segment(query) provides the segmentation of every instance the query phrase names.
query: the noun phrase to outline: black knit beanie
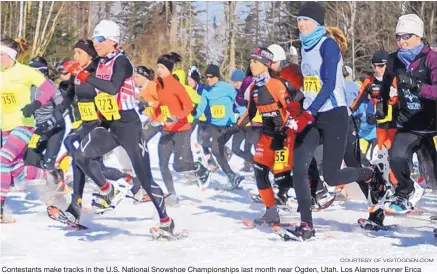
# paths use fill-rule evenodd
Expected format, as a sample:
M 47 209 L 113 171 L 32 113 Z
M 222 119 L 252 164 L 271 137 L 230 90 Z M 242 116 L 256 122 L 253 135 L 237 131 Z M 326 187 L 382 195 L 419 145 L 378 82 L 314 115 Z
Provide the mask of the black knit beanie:
M 171 73 L 174 67 L 174 63 L 170 60 L 163 56 L 162 56 L 158 58 L 157 64 L 161 64 L 165 66 Z
M 83 50 L 93 58 L 95 58 L 97 55 L 97 53 L 95 49 L 92 41 L 90 40 L 85 40 L 81 39 L 75 44 L 74 48 L 78 48 Z
M 301 17 L 299 16 L 308 17 L 314 20 L 323 26 L 324 25 L 325 15 L 325 8 L 321 3 L 313 1 L 309 1 L 311 2 L 306 2 L 300 9 L 297 16 Z

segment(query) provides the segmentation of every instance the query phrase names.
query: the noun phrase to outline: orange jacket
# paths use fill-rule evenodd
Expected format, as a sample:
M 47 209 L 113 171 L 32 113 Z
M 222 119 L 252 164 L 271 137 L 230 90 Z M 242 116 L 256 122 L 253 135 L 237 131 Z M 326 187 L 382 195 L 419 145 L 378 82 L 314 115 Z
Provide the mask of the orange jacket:
M 163 130 L 176 132 L 189 130 L 191 126 L 188 121 L 187 117 L 194 109 L 192 102 L 187 92 L 182 84 L 171 75 L 163 78 L 158 78 L 156 89 L 158 97 L 158 106 L 155 110 L 155 114 L 159 121 L 164 123 Z M 173 122 L 167 122 L 167 117 L 177 116 L 177 121 Z

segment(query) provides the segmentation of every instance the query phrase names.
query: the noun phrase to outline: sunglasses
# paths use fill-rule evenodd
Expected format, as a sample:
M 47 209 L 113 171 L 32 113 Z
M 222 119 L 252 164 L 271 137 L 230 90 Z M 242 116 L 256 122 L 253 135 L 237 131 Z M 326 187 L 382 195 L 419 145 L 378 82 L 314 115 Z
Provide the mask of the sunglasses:
M 373 67 L 384 68 L 386 65 L 387 64 L 373 64 Z
M 211 79 L 215 77 L 216 76 L 209 75 L 204 76 L 208 79 Z
M 101 43 L 105 41 L 107 39 L 103 36 L 97 36 L 93 38 L 93 40 L 99 43 Z
M 410 39 L 414 34 L 412 33 L 408 33 L 404 34 L 401 35 L 397 34 L 396 35 L 396 40 L 398 41 L 402 40 L 401 39 L 405 41 Z

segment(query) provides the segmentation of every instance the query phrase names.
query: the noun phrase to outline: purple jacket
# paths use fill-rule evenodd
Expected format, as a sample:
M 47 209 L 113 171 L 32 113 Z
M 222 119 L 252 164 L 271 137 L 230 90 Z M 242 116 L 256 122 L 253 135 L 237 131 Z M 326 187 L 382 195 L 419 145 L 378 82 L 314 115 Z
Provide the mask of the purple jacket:
M 385 100 L 387 100 L 391 83 L 396 76 L 407 73 L 421 82 L 420 89 L 413 90 L 398 88 L 399 108 L 397 115 L 397 124 L 400 129 L 404 131 L 411 131 L 419 133 L 436 132 L 436 111 L 437 89 L 437 59 L 436 52 L 433 52 L 430 48 L 425 46 L 412 62 L 407 69 L 405 65 L 397 56 L 397 52 L 390 54 L 387 65 L 386 74 L 382 88 L 382 94 Z

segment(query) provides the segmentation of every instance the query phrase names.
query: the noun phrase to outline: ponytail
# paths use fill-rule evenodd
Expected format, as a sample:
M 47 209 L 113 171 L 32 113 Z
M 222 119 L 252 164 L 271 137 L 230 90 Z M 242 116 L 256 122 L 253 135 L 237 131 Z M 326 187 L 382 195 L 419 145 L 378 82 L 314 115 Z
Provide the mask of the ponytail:
M 347 38 L 346 37 L 343 31 L 337 27 L 327 26 L 326 29 L 327 32 L 330 37 L 336 41 L 340 48 L 342 55 L 347 50 L 348 46 Z

